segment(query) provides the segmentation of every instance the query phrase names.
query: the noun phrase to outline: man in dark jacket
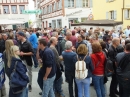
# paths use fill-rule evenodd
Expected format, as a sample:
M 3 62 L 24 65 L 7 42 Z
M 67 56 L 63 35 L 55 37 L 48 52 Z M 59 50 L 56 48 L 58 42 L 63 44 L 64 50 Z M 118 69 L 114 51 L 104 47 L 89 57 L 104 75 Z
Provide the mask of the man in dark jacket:
M 29 84 L 28 88 L 31 93 L 32 87 L 32 68 L 33 62 L 32 57 L 33 53 L 33 49 L 31 45 L 26 39 L 25 33 L 21 32 L 18 32 L 18 33 L 17 37 L 20 42 L 19 46 L 20 48 L 20 52 L 21 50 L 20 54 L 21 58 L 24 62 L 28 70 L 29 80 Z
M 116 56 L 118 52 L 117 51 L 117 47 L 118 47 L 120 43 L 120 39 L 118 38 L 113 38 L 112 43 L 113 44 L 109 47 L 108 51 L 108 55 L 113 63 L 114 73 L 112 76 L 112 78 L 110 88 L 110 97 L 118 97 L 115 95 L 120 93 L 117 91 L 117 86 L 118 82 L 116 76 L 116 63 L 115 65 L 116 60 Z
M 76 47 L 75 47 L 77 51 L 77 47 L 78 48 L 80 44 L 85 44 L 87 47 L 87 44 L 83 41 L 84 37 L 84 36 L 79 34 L 78 38 L 78 42 L 76 42 Z
M 42 60 L 42 66 L 39 71 L 38 78 L 38 83 L 40 87 L 43 92 L 42 93 L 42 97 L 49 97 L 47 96 L 51 95 L 51 97 L 55 97 L 53 89 L 53 85 L 55 78 L 56 71 L 56 67 L 55 56 L 53 52 L 50 48 L 47 47 L 47 43 L 45 39 L 40 39 L 39 42 L 39 47 L 37 53 L 37 58 Z M 40 51 L 40 55 L 39 53 Z M 43 88 L 44 86 L 44 90 Z

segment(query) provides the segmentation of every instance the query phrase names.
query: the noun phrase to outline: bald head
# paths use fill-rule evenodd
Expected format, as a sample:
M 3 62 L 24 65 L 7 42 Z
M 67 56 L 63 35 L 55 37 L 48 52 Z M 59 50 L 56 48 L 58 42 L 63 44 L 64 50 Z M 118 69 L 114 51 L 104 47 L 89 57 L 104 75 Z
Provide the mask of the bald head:
M 112 40 L 112 44 L 117 47 L 120 43 L 120 39 L 118 38 L 113 38 Z
M 51 37 L 50 39 L 50 43 L 54 45 L 57 45 L 57 38 L 55 37 Z

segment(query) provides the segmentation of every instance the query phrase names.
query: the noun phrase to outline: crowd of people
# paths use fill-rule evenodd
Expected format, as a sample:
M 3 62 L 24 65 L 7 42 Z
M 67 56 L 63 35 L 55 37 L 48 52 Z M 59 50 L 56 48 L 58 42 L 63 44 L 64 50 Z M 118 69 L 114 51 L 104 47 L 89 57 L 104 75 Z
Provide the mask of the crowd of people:
M 66 27 L 62 29 L 43 28 L 43 30 L 39 29 L 20 29 L 0 34 L 0 53 L 2 53 L 5 67 L 5 72 L 9 81 L 9 97 L 28 97 L 28 91 L 31 92 L 32 90 L 32 67 L 36 68 L 40 67 L 38 74 L 37 82 L 42 92 L 38 93 L 43 97 L 68 97 L 64 93 L 62 88 L 63 80 L 63 73 L 65 76 L 65 82 L 68 83 L 69 97 L 91 97 L 90 92 L 90 86 L 94 86 L 97 97 L 106 97 L 107 92 L 106 91 L 106 84 L 108 80 L 108 77 L 112 78 L 110 85 L 110 89 L 109 94 L 110 97 L 117 97 L 118 94 L 121 97 L 130 97 L 130 78 L 129 73 L 130 71 L 128 67 L 130 62 L 129 55 L 130 57 L 130 27 L 129 25 L 125 31 L 117 31 L 113 28 L 111 31 L 100 28 L 93 29 L 92 26 L 89 30 L 83 29 L 80 27 L 75 27 L 71 30 Z M 5 97 L 6 93 L 5 85 L 3 84 L 0 88 L 0 97 Z M 112 72 L 109 71 L 110 75 L 108 76 L 108 72 L 106 72 L 106 65 L 109 61 L 112 65 Z M 92 78 L 92 84 L 90 79 Z

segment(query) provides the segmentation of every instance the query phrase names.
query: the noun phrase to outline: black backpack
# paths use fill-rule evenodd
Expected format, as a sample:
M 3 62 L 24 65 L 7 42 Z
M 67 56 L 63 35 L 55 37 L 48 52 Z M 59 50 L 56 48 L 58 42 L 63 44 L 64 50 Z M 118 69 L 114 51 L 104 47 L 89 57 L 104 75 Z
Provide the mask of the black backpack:
M 125 54 L 124 56 L 119 63 L 116 70 L 117 76 L 117 78 L 119 82 L 122 86 L 126 88 L 130 88 L 130 54 Z
M 105 63 L 105 75 L 108 77 L 112 76 L 114 72 L 113 63 L 109 57 L 108 58 L 106 54 L 105 53 L 106 52 L 103 52 L 105 55 L 106 58 Z

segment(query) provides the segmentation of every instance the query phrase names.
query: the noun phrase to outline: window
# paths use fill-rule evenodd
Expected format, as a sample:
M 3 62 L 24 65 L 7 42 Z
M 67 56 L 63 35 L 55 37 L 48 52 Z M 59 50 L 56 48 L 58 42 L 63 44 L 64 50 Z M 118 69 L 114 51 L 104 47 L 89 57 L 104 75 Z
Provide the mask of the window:
M 74 0 L 68 0 L 68 7 L 74 7 Z
M 3 13 L 5 14 L 9 14 L 9 6 L 3 6 Z
M 49 13 L 49 6 L 47 6 L 47 13 Z
M 24 5 L 20 5 L 19 7 L 20 11 L 21 15 L 22 13 L 25 9 L 25 6 Z
M 130 9 L 126 9 L 125 12 L 125 19 L 130 19 Z
M 11 5 L 12 14 L 16 14 L 17 12 L 17 6 L 13 5 L 12 7 Z
M 117 11 L 110 11 L 106 13 L 106 19 L 115 20 L 117 17 Z
M 83 7 L 88 7 L 88 0 L 83 0 Z
M 114 11 L 110 11 L 110 19 L 114 19 Z

